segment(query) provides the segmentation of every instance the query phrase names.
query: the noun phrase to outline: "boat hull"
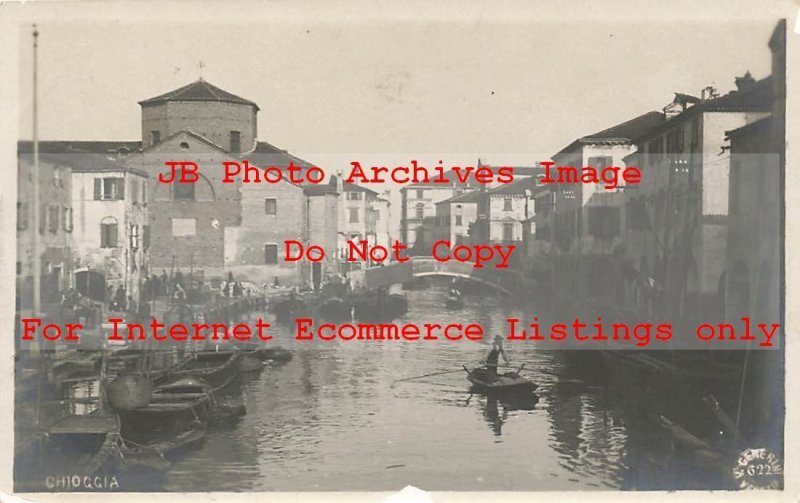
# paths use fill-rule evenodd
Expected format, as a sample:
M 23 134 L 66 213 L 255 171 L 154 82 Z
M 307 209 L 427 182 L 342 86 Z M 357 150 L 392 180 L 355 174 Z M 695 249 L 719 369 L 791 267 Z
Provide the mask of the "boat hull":
M 523 393 L 532 392 L 536 390 L 538 386 L 537 384 L 512 372 L 502 374 L 498 374 L 496 379 L 492 379 L 485 368 L 479 368 L 468 371 L 467 378 L 472 384 L 475 390 L 486 393 Z

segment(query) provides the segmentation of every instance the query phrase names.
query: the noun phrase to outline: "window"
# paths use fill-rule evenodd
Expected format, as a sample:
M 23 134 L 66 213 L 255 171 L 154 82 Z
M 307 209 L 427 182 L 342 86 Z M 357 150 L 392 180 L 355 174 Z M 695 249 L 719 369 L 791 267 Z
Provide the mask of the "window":
M 423 199 L 424 197 L 424 189 L 417 189 L 416 192 L 416 198 L 419 199 Z
M 514 223 L 504 223 L 502 229 L 502 237 L 503 241 L 512 241 L 513 239 Z
M 21 275 L 22 273 L 22 263 L 21 261 L 17 261 L 16 264 L 16 273 L 17 275 Z
M 136 205 L 139 201 L 139 184 L 135 183 L 131 183 L 131 201 Z
M 265 213 L 269 215 L 277 215 L 277 198 L 265 198 Z
M 48 205 L 47 209 L 48 211 L 47 219 L 48 221 L 48 229 L 50 233 L 56 233 L 58 230 L 61 222 L 60 219 L 60 206 L 52 205 Z
M 112 248 L 117 247 L 118 231 L 118 225 L 116 220 L 112 217 L 106 217 L 101 220 L 101 248 Z
M 265 264 L 278 264 L 278 244 L 265 244 Z
M 239 131 L 229 131 L 230 151 L 233 152 L 241 152 L 241 139 Z
M 53 186 L 56 187 L 62 188 L 63 186 L 62 170 L 60 166 L 55 166 L 53 170 Z
M 462 226 L 463 224 L 462 219 L 462 215 L 456 215 L 455 218 L 455 225 L 458 226 Z
M 588 160 L 588 164 L 600 170 L 613 165 L 613 158 L 609 156 L 600 156 L 596 157 L 590 157 Z
M 349 208 L 349 222 L 352 223 L 358 223 L 359 221 L 359 209 L 357 208 Z
M 189 148 L 189 144 L 186 142 L 181 142 L 179 145 L 180 148 L 184 150 L 188 150 Z
M 361 200 L 361 193 L 357 192 L 348 192 L 348 200 Z
M 424 218 L 424 204 L 420 203 L 416 205 L 416 218 L 420 219 Z
M 151 136 L 151 145 L 154 145 L 160 142 L 160 131 L 158 130 L 152 130 L 150 134 Z
M 73 208 L 65 206 L 63 209 L 63 223 L 62 223 L 64 231 L 69 233 L 73 231 Z
M 96 178 L 94 181 L 94 200 L 117 200 L 124 199 L 124 178 Z
M 148 225 L 143 225 L 142 238 L 142 242 L 144 250 L 145 249 L 149 249 L 150 243 L 150 226 Z
M 142 201 L 143 203 L 147 203 L 147 185 L 145 181 L 141 181 L 141 187 Z
M 173 184 L 173 199 L 178 200 L 190 201 L 195 200 L 195 183 L 186 183 L 178 182 Z
M 503 207 L 504 211 L 511 211 L 513 207 L 512 204 L 512 198 L 508 197 L 504 198 L 504 203 Z
M 131 224 L 130 229 L 130 247 L 135 250 L 139 248 L 140 237 L 139 232 L 139 226 L 136 224 Z
M 194 236 L 196 233 L 196 219 L 192 218 L 174 218 L 171 220 L 172 224 L 172 235 L 177 237 L 182 236 Z

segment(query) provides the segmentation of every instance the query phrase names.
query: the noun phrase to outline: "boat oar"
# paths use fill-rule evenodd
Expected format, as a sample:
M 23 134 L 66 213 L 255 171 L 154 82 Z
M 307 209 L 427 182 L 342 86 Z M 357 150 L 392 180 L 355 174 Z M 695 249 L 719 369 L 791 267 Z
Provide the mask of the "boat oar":
M 461 372 L 461 368 L 457 370 L 445 371 L 432 373 L 416 376 L 398 379 L 397 379 L 392 382 L 398 382 L 412 380 L 420 378 L 435 376 L 458 372 Z

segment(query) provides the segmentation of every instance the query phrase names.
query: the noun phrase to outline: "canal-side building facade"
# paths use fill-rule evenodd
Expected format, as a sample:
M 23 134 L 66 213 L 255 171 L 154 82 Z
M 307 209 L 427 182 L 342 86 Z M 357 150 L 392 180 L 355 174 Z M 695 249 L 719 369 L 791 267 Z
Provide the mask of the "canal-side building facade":
M 36 314 L 46 318 L 57 313 L 61 292 L 73 285 L 73 272 L 72 255 L 74 221 L 72 197 L 72 167 L 70 157 L 59 152 L 49 153 L 47 148 L 40 148 L 38 176 L 34 178 L 34 165 L 31 142 L 20 142 L 18 148 L 17 209 L 16 221 L 17 237 L 16 281 L 17 292 L 16 310 L 19 315 L 31 314 L 34 306 L 34 261 L 39 260 L 41 275 L 40 305 L 42 312 Z M 34 184 L 38 184 L 39 196 L 38 226 L 34 220 Z M 34 233 L 38 233 L 38 247 L 34 250 Z
M 314 273 L 321 276 L 337 272 L 338 203 L 335 190 L 312 191 L 291 182 L 243 184 L 239 176 L 231 183 L 223 183 L 224 162 L 242 162 L 246 159 L 262 169 L 273 165 L 285 169 L 292 163 L 306 170 L 311 164 L 256 138 L 258 105 L 201 80 L 141 102 L 142 141 L 58 141 L 40 142 L 42 169 L 39 176 L 59 177 L 58 194 L 48 194 L 56 189 L 55 182 L 42 182 L 43 200 L 60 207 L 59 216 L 82 226 L 77 236 L 61 239 L 60 230 L 45 240 L 47 274 L 59 274 L 58 289 L 75 284 L 71 275 L 74 265 L 79 273 L 102 269 L 111 285 L 123 286 L 134 305 L 138 300 L 137 291 L 145 275 L 182 273 L 183 278 L 226 278 L 231 272 L 241 281 L 256 281 L 304 286 L 312 284 L 312 269 L 307 262 L 291 263 L 284 260 L 284 240 L 290 239 L 308 243 L 312 222 L 327 222 L 320 238 L 330 257 Z M 196 183 L 161 183 L 158 175 L 172 176 L 168 161 L 188 161 L 198 164 Z M 25 217 L 32 214 L 23 196 L 31 188 L 20 178 L 20 226 L 26 226 Z M 30 142 L 20 142 L 20 177 L 30 159 Z M 18 276 L 24 293 L 30 289 L 25 279 L 29 264 L 23 259 Z M 83 157 L 74 174 L 63 167 L 73 157 Z M 55 219 L 55 210 L 45 208 L 44 220 Z M 73 215 L 73 200 L 81 205 L 80 214 Z M 70 257 L 62 260 L 54 250 L 61 250 Z M 57 236 L 60 242 L 47 244 Z M 20 247 L 26 248 L 24 235 Z
M 601 183 L 582 183 L 568 184 L 556 183 L 546 185 L 552 195 L 540 192 L 534 196 L 536 211 L 535 226 L 538 231 L 534 239 L 550 241 L 550 259 L 553 270 L 553 288 L 557 297 L 587 300 L 591 304 L 605 305 L 617 304 L 623 292 L 622 255 L 626 219 L 624 185 L 609 190 Z M 664 121 L 661 112 L 648 112 L 612 127 L 575 140 L 551 157 L 557 166 L 594 167 L 598 169 L 614 166 L 624 169 L 627 165 L 624 158 L 635 150 L 634 138 Z
M 642 168 L 642 182 L 628 199 L 629 207 L 635 218 L 629 221 L 631 229 L 625 241 L 628 262 L 642 280 L 643 291 L 623 299 L 629 305 L 653 309 L 653 305 L 670 306 L 673 312 L 662 314 L 706 321 L 722 318 L 724 308 L 725 256 L 727 247 L 729 202 L 730 148 L 725 132 L 741 127 L 765 117 L 771 105 L 771 78 L 756 81 L 751 78 L 737 79 L 738 89 L 720 97 L 704 90 L 700 98 L 687 103 L 681 95 L 676 95 L 676 102 L 681 101 L 682 111 L 667 118 L 664 123 L 642 135 L 636 141 L 637 153 L 625 160 Z
M 187 86 L 141 102 L 143 151 L 138 156 L 139 163 L 151 175 L 152 207 L 150 213 L 152 241 L 151 262 L 153 270 L 179 270 L 208 277 L 225 277 L 232 273 L 237 280 L 276 284 L 308 286 L 312 283 L 311 268 L 308 261 L 292 262 L 285 260 L 285 240 L 308 243 L 310 220 L 323 216 L 309 213 L 312 208 L 322 211 L 326 204 L 312 204 L 302 187 L 289 181 L 286 176 L 278 183 L 244 182 L 239 176 L 231 183 L 223 183 L 223 162 L 248 162 L 262 169 L 274 166 L 286 171 L 291 163 L 307 170 L 311 165 L 266 142 L 256 140 L 258 106 L 253 102 L 224 91 L 201 79 Z M 167 171 L 163 162 L 177 159 L 197 162 L 199 179 L 195 184 L 165 184 L 158 182 L 158 173 Z
M 74 269 L 76 276 L 76 287 L 81 294 L 91 297 L 98 297 L 97 292 L 91 291 L 89 278 L 101 275 L 106 289 L 122 290 L 130 301 L 129 309 L 137 310 L 141 286 L 148 272 L 147 249 L 149 245 L 148 194 L 147 172 L 126 165 L 121 161 L 98 154 L 73 154 L 69 156 L 75 159 L 72 170 L 73 239 Z
M 436 236 L 438 240 L 448 240 L 452 246 L 470 243 L 470 231 L 478 216 L 478 204 L 482 191 L 470 191 L 436 203 Z
M 502 185 L 490 190 L 479 192 L 477 211 L 477 220 L 474 226 L 474 239 L 475 243 L 498 244 L 513 244 L 518 245 L 524 240 L 523 231 L 523 223 L 534 215 L 535 205 L 533 196 L 536 189 L 539 185 L 538 177 L 530 177 L 520 178 L 511 183 Z
M 424 248 L 428 243 L 417 243 L 419 234 L 426 237 L 421 241 L 428 241 L 435 234 L 436 210 L 437 203 L 461 194 L 479 189 L 479 184 L 471 177 L 467 183 L 461 183 L 453 171 L 444 174 L 449 183 L 420 183 L 403 186 L 400 191 L 401 197 L 401 218 L 400 225 L 401 241 L 412 247 Z
M 724 316 L 727 322 L 737 321 L 743 316 L 749 316 L 755 320 L 768 323 L 779 320 L 781 315 L 783 266 L 781 253 L 783 224 L 782 207 L 785 201 L 783 182 L 785 175 L 785 105 L 786 21 L 781 21 L 776 27 L 769 42 L 772 58 L 772 101 L 770 115 L 726 133 L 730 143 L 731 160 L 729 194 L 728 233 L 725 266 Z
M 216 270 L 221 273 L 225 263 L 225 235 L 227 227 L 240 225 L 242 216 L 241 193 L 240 183 L 222 183 L 222 163 L 226 161 L 237 161 L 235 157 L 207 139 L 191 131 L 179 131 L 129 157 L 127 161 L 131 166 L 148 173 L 149 213 L 151 239 L 150 260 L 151 269 L 155 272 L 194 272 Z M 177 160 L 191 161 L 198 165 L 198 180 L 194 183 L 163 183 L 159 181 L 159 174 L 170 175 L 170 170 L 164 163 Z

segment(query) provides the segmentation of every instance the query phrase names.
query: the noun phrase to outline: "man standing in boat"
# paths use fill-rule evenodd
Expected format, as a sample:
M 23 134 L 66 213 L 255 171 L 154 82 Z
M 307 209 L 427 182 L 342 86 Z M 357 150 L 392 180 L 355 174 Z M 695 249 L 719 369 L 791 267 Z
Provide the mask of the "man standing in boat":
M 486 360 L 487 376 L 492 380 L 496 380 L 498 375 L 497 370 L 500 356 L 501 354 L 506 364 L 510 364 L 510 360 L 508 358 L 503 346 L 503 337 L 500 335 L 496 335 L 493 340 L 491 348 L 487 356 Z

